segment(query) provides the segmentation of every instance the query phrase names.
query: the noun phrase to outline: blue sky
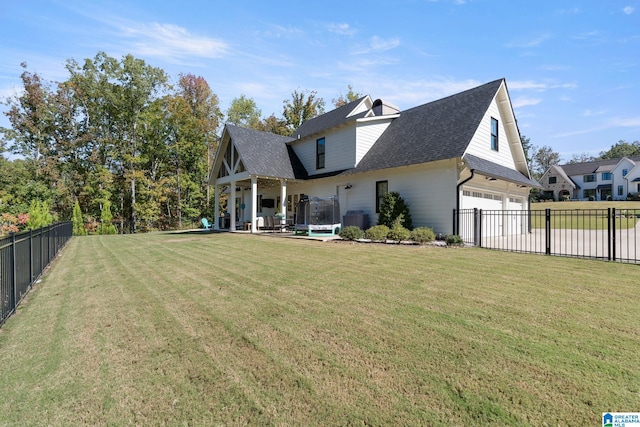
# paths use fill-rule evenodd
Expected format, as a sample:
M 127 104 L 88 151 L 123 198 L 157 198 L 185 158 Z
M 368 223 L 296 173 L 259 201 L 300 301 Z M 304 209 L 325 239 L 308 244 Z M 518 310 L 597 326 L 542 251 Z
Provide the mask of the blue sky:
M 331 109 L 331 100 L 346 92 L 349 84 L 358 92 L 381 98 L 407 109 L 502 77 L 506 78 L 521 133 L 530 138 L 533 145 L 549 145 L 566 160 L 578 153 L 598 154 L 620 140 L 640 141 L 640 0 L 560 0 L 546 1 L 487 0 L 321 1 L 205 1 L 183 0 L 179 2 L 79 0 L 44 1 L 6 0 L 0 9 L 0 96 L 4 98 L 20 91 L 20 63 L 26 61 L 31 69 L 49 80 L 62 81 L 68 77 L 64 66 L 66 59 L 92 58 L 99 50 L 118 58 L 130 53 L 151 65 L 162 68 L 175 80 L 180 72 L 203 76 L 220 99 L 220 106 L 225 112 L 231 100 L 243 94 L 254 99 L 264 116 L 282 113 L 282 103 L 295 90 L 315 90 Z M 0 126 L 9 125 L 3 116 Z

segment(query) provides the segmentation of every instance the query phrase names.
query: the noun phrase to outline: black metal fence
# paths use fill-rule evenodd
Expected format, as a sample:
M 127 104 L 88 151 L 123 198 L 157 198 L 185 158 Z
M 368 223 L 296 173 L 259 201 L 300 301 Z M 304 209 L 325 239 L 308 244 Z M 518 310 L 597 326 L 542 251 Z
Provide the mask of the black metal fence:
M 640 209 L 624 209 L 609 208 L 605 209 L 546 210 L 514 211 L 465 209 L 453 212 L 453 220 L 454 234 L 460 235 L 466 244 L 492 249 L 508 251 L 605 260 L 632 263 L 640 263 Z
M 72 235 L 73 227 L 72 222 L 61 222 L 52 225 L 19 233 L 12 233 L 7 236 L 0 237 L 0 327 L 9 316 L 14 313 L 18 305 L 44 270 L 69 240 Z

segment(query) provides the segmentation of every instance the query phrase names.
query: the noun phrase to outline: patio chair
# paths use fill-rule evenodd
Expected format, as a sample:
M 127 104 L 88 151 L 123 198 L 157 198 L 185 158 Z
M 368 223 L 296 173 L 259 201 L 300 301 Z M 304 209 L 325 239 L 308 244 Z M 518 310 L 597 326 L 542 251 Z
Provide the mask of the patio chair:
M 202 218 L 201 221 L 205 230 L 208 229 L 212 229 L 213 224 L 210 224 L 207 219 L 208 218 Z

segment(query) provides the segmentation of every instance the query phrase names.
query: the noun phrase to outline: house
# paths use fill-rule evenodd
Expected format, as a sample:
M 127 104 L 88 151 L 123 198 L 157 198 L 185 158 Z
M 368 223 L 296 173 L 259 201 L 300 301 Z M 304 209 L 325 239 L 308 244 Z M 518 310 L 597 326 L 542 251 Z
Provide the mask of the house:
M 622 158 L 599 160 L 595 161 L 551 166 L 545 173 L 540 180 L 543 192 L 553 196 L 554 200 L 572 199 L 585 200 L 626 200 L 628 195 L 640 192 L 640 155 Z
M 215 226 L 236 229 L 243 225 L 254 233 L 260 229 L 260 218 L 279 214 L 293 219 L 301 195 L 338 198 L 342 215 L 351 210 L 361 210 L 368 216 L 371 224 L 375 224 L 383 195 L 396 190 L 409 205 L 414 227 L 427 226 L 441 233 L 450 234 L 454 232 L 453 211 L 457 209 L 527 210 L 529 189 L 540 186 L 531 179 L 505 80 L 500 79 L 472 89 L 404 111 L 384 101 L 366 96 L 303 123 L 289 138 L 226 124 L 210 174 L 209 184 L 214 187 L 215 212 L 219 212 L 220 195 L 224 192 L 228 196 L 227 222 L 215 221 Z

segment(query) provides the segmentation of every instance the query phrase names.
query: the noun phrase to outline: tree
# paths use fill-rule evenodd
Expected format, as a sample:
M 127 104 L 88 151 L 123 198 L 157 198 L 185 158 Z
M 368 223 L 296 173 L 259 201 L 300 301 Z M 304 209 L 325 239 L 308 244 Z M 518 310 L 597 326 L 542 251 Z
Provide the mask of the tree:
M 291 100 L 283 100 L 284 107 L 283 116 L 291 133 L 307 120 L 324 113 L 324 100 L 321 98 L 317 98 L 317 92 L 313 91 L 298 92 L 296 89 L 291 95 Z
M 137 210 L 136 199 L 138 172 L 141 151 L 145 142 L 141 137 L 143 131 L 142 120 L 143 114 L 150 106 L 156 98 L 157 93 L 167 89 L 167 77 L 162 69 L 149 66 L 143 60 L 127 55 L 119 61 L 100 51 L 93 60 L 86 59 L 82 67 L 74 61 L 68 61 L 67 68 L 72 75 L 71 82 L 84 107 L 82 114 L 86 118 L 88 131 L 104 145 L 105 154 L 113 159 L 112 166 L 121 177 L 116 181 L 121 185 L 120 196 L 122 209 L 127 211 L 130 222 L 130 231 L 137 232 Z
M 412 219 L 410 214 L 408 205 L 398 192 L 388 192 L 384 196 L 380 206 L 380 210 L 378 218 L 378 225 L 384 225 L 390 228 L 393 228 L 395 222 L 399 219 L 398 223 L 408 230 L 412 230 Z
M 292 131 L 287 127 L 287 123 L 283 120 L 277 118 L 274 114 L 264 119 L 260 122 L 256 128 L 258 130 L 272 133 L 285 136 L 290 136 Z
M 547 146 L 537 147 L 537 146 L 532 147 L 533 152 L 532 157 L 532 172 L 535 179 L 540 179 L 549 168 L 553 165 L 557 165 L 560 161 L 560 154 L 554 151 L 551 147 Z
M 600 159 L 613 159 L 631 156 L 635 156 L 640 155 L 640 141 L 635 141 L 632 143 L 622 140 L 619 141 L 619 142 L 611 146 L 611 148 L 607 151 L 600 152 Z
M 582 163 L 589 162 L 597 160 L 599 160 L 599 158 L 588 154 L 589 153 L 581 153 L 577 154 L 573 154 L 572 156 L 567 163 L 569 164 Z
M 84 227 L 84 222 L 81 209 L 77 200 L 74 205 L 73 212 L 72 220 L 73 224 L 73 235 L 80 236 L 86 235 L 86 231 Z
M 357 100 L 364 96 L 364 95 L 358 92 L 354 92 L 352 85 L 348 85 L 348 92 L 344 97 L 342 94 L 336 99 L 332 99 L 332 103 L 334 104 L 335 108 L 338 108 L 349 103 Z
M 256 127 L 260 121 L 261 114 L 261 110 L 257 108 L 257 106 L 254 100 L 250 98 L 247 98 L 244 94 L 237 98 L 233 99 L 229 108 L 227 111 L 227 120 L 228 122 L 237 126 L 248 128 L 256 128 Z
M 53 217 L 49 210 L 49 204 L 45 201 L 33 200 L 30 205 L 29 212 L 29 218 L 27 222 L 27 227 L 31 229 L 35 229 L 43 227 L 52 224 L 53 220 Z
M 112 222 L 111 204 L 107 199 L 103 205 L 101 216 L 101 225 L 100 234 L 107 235 L 116 234 L 117 232 L 115 227 Z

